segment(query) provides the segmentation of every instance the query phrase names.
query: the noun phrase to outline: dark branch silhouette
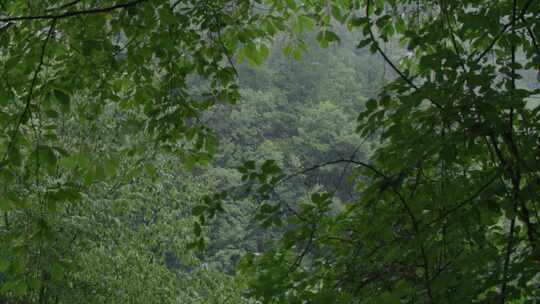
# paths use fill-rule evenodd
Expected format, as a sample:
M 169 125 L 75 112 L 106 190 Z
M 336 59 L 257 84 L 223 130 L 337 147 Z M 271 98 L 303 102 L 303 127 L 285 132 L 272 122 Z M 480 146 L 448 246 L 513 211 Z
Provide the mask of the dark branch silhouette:
M 51 19 L 56 20 L 74 16 L 82 15 L 95 14 L 105 13 L 120 9 L 126 9 L 149 0 L 134 0 L 129 2 L 115 5 L 109 7 L 88 9 L 87 10 L 71 11 L 66 12 L 59 14 L 32 15 L 26 16 L 20 16 L 8 17 L 0 18 L 0 22 L 8 22 L 25 21 L 36 20 Z

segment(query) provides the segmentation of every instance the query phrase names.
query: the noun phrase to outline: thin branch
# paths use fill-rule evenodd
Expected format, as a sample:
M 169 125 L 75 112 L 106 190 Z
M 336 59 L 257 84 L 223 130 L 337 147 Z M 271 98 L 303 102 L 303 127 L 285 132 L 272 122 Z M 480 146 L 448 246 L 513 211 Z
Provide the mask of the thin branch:
M 306 222 L 309 220 L 305 218 L 306 217 L 301 216 L 299 212 L 292 208 L 288 203 L 283 200 L 279 194 L 275 189 L 276 188 L 272 188 L 271 191 L 281 206 L 283 206 L 290 212 L 299 219 L 304 222 Z M 259 206 L 258 210 L 260 208 Z
M 480 60 L 488 54 L 499 40 L 509 29 L 515 25 L 517 19 L 522 19 L 526 13 L 528 9 L 534 0 L 528 0 L 528 1 L 521 10 L 519 16 L 518 14 L 517 18 L 512 18 L 512 20 L 503 26 L 502 30 L 496 35 L 488 46 L 474 61 L 476 64 L 480 62 Z M 469 61 L 473 57 L 475 53 L 472 53 L 469 57 L 467 61 Z
M 514 233 L 518 208 L 518 202 L 520 187 L 520 170 L 518 164 L 517 168 L 513 169 L 509 166 L 510 175 L 512 182 L 513 189 L 512 194 L 512 199 L 514 207 L 514 212 L 512 215 L 506 253 L 503 269 L 503 274 L 501 286 L 501 303 L 504 304 L 506 299 L 507 293 L 508 275 L 514 240 Z M 514 91 L 516 87 L 515 67 L 516 53 L 516 47 L 514 42 L 512 40 L 511 47 L 511 65 L 512 67 L 511 99 L 514 99 Z M 509 115 L 509 131 L 510 141 L 513 142 L 512 138 L 513 128 L 513 120 L 514 110 L 512 106 Z M 512 18 L 511 23 L 515 23 L 517 18 L 516 14 L 517 10 L 517 0 L 513 0 Z M 515 158 L 519 159 L 519 156 L 516 150 Z M 513 27 L 512 32 L 515 36 L 515 27 Z
M 312 229 L 309 237 L 308 242 L 301 253 L 300 254 L 289 268 L 287 275 L 291 273 L 296 270 L 299 265 L 300 265 L 303 259 L 308 252 L 312 245 L 315 233 L 315 227 L 312 227 Z
M 239 78 L 239 74 L 230 55 L 228 50 L 222 40 L 221 26 L 219 17 L 218 16 L 216 11 L 213 15 L 215 20 L 218 24 L 217 37 L 217 41 L 220 46 L 221 47 L 226 58 L 235 75 L 237 79 Z
M 525 26 L 529 36 L 536 50 L 538 56 L 540 56 L 540 47 L 536 38 L 535 35 L 530 27 L 527 23 L 525 19 L 526 18 L 521 17 L 521 19 L 526 26 Z
M 431 284 L 429 260 L 428 259 L 423 242 L 420 242 L 420 252 L 421 252 L 424 271 L 424 283 L 428 296 L 429 303 L 434 303 L 434 299 Z M 419 235 L 420 232 L 419 223 L 411 208 L 401 193 L 397 190 L 396 186 L 392 186 L 392 191 L 399 199 L 411 220 L 415 234 Z
M 10 17 L 0 18 L 0 22 L 10 22 L 23 21 L 36 20 L 51 19 L 56 20 L 79 15 L 97 14 L 110 12 L 119 9 L 126 9 L 141 3 L 149 0 L 134 0 L 129 2 L 115 5 L 109 7 L 88 9 L 87 10 L 71 11 L 59 14 L 32 15 L 26 16 L 16 16 Z
M 447 21 L 448 30 L 452 45 L 454 49 L 454 51 L 458 57 L 462 68 L 464 73 L 466 72 L 465 64 L 463 60 L 461 52 L 456 39 L 454 29 L 451 22 L 450 15 L 448 11 L 448 4 L 446 1 L 442 0 L 439 4 L 444 15 Z
M 171 11 L 175 11 L 173 10 L 184 0 L 177 0 L 171 7 Z
M 438 217 L 434 220 L 429 223 L 429 225 L 431 225 L 437 222 L 446 218 L 453 213 L 457 211 L 474 200 L 475 199 L 481 194 L 489 187 L 500 177 L 501 173 L 500 171 L 499 173 L 495 174 L 488 182 L 483 185 L 476 191 L 468 197 L 459 203 L 454 207 L 450 209 L 444 214 Z
M 369 14 L 371 4 L 371 0 L 368 0 L 366 8 L 366 16 L 368 19 L 368 27 L 370 38 L 373 42 L 378 52 L 383 58 L 386 63 L 389 64 L 392 69 L 410 86 L 418 92 L 420 91 L 420 88 L 406 75 L 392 62 L 388 56 L 380 47 L 378 43 L 372 30 L 371 22 L 370 17 L 370 12 Z M 428 96 L 425 98 L 437 107 L 442 110 L 443 108 L 440 104 Z
M 511 255 L 512 254 L 514 237 L 514 233 L 516 221 L 516 217 L 515 214 L 511 221 L 509 235 L 509 239 L 507 245 L 506 254 L 503 269 L 503 275 L 501 287 L 501 303 L 504 304 L 506 299 L 507 287 L 508 277 L 508 273 Z
M 298 171 L 287 176 L 280 180 L 276 185 L 276 186 L 281 184 L 293 178 L 307 173 L 327 166 L 332 165 L 343 163 L 350 163 L 358 165 L 366 168 L 373 172 L 377 175 L 385 179 L 389 179 L 389 177 L 376 168 L 374 166 L 364 162 L 351 159 L 340 158 L 342 159 L 338 159 L 318 164 L 308 168 Z
M 432 290 L 431 285 L 431 281 L 429 268 L 429 264 L 427 256 L 425 252 L 425 249 L 423 245 L 420 246 L 423 261 L 424 275 L 424 279 L 425 287 L 427 291 L 429 302 L 430 303 L 434 303 L 434 299 Z
M 435 273 L 431 279 L 434 280 L 441 274 L 451 266 L 465 251 L 465 249 L 461 249 L 454 257 L 452 260 L 450 260 L 440 267 L 440 269 Z
M 51 37 L 54 30 L 56 24 L 56 20 L 53 20 L 51 24 L 47 35 L 43 43 L 41 48 L 40 59 L 38 66 L 34 72 L 27 97 L 25 103 L 25 107 L 18 120 L 7 148 L 3 158 L 2 163 L 8 158 L 9 154 L 13 148 L 20 128 L 25 118 L 28 114 L 30 108 L 33 92 L 35 88 L 38 77 L 43 65 L 47 45 Z M 6 164 L 1 164 L 0 169 L 5 165 Z

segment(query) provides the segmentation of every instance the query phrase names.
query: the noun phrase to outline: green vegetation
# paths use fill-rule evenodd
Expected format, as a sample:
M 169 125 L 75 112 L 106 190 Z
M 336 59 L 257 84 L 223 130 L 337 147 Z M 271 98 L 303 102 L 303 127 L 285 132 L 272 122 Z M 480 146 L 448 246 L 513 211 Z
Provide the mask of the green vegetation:
M 430 303 L 536 303 L 540 301 L 540 140 L 537 70 L 540 66 L 540 3 L 533 0 L 329 0 L 127 0 L 23 1 L 0 1 L 0 257 L 0 303 Z

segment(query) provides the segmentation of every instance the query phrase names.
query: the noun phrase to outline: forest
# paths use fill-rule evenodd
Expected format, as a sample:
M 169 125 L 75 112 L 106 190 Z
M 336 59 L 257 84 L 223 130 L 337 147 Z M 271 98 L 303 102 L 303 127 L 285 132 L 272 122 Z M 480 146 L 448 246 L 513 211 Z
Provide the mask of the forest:
M 0 304 L 155 304 L 299 304 L 442 303 L 529 304 L 540 302 L 540 0 L 0 0 Z

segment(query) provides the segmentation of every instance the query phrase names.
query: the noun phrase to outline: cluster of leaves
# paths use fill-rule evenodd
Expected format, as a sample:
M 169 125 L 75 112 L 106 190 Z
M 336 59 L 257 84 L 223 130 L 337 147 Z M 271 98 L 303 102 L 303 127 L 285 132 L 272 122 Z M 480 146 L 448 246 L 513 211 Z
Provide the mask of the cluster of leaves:
M 13 1 L 1 4 L 0 25 L 0 62 L 3 81 L 0 85 L 0 208 L 2 215 L 0 231 L 0 297 L 1 301 L 46 302 L 118 302 L 162 303 L 176 299 L 179 286 L 161 260 L 155 237 L 147 235 L 151 243 L 138 230 L 140 225 L 153 227 L 157 224 L 138 214 L 145 197 L 152 197 L 156 204 L 152 214 L 169 213 L 172 207 L 159 200 L 159 195 L 149 196 L 148 180 L 142 184 L 137 179 L 141 174 L 149 179 L 161 178 L 162 152 L 175 152 L 177 163 L 183 163 L 188 169 L 198 163 L 207 163 L 216 151 L 217 141 L 215 135 L 201 120 L 202 114 L 215 104 L 236 102 L 239 96 L 235 70 L 230 60 L 237 50 L 276 33 L 261 26 L 262 22 L 279 24 L 281 17 L 256 10 L 250 1 L 109 1 L 87 0 L 62 4 L 57 1 Z M 168 226 L 156 228 L 162 237 L 173 241 L 179 237 L 165 237 L 175 218 L 169 218 Z M 168 245 L 168 250 L 179 252 L 186 248 Z M 205 89 L 192 91 L 194 81 Z M 125 269 L 138 264 L 141 269 Z M 171 235 L 183 235 L 178 231 L 172 230 Z M 184 221 L 190 221 L 188 214 L 183 214 Z M 179 223 L 178 227 L 191 226 Z M 114 212 L 108 208 L 120 208 Z
M 539 91 L 522 79 L 540 66 L 539 28 L 540 7 L 535 0 L 438 0 L 323 0 L 115 1 L 82 0 L 60 5 L 54 1 L 1 3 L 0 26 L 0 62 L 4 81 L 0 85 L 0 210 L 4 216 L 0 229 L 0 300 L 36 303 L 85 301 L 89 303 L 243 301 L 235 282 L 226 275 L 194 268 L 198 260 L 183 251 L 204 245 L 206 223 L 212 239 L 240 240 L 218 230 L 253 224 L 240 219 L 230 226 L 222 213 L 233 213 L 244 220 L 250 214 L 270 232 L 262 233 L 242 264 L 251 297 L 264 303 L 450 303 L 533 302 L 539 300 L 540 234 L 538 207 L 540 176 L 538 149 L 540 106 L 532 100 Z M 395 78 L 379 91 L 375 80 L 386 77 L 376 68 L 360 76 L 354 63 L 361 51 L 346 50 L 349 37 L 339 26 L 364 32 L 356 45 L 380 56 Z M 314 40 L 327 49 L 334 43 L 346 44 L 334 56 L 306 55 L 311 63 L 285 64 L 275 58 L 270 42 L 281 31 L 284 53 L 300 60 L 310 41 L 301 37 L 305 30 L 315 30 Z M 354 122 L 350 114 L 361 110 L 357 131 L 362 137 L 379 141 L 368 163 L 356 158 L 367 154 L 360 137 L 349 133 Z M 266 60 L 278 67 L 251 71 L 235 68 L 233 58 L 260 65 Z M 255 204 L 231 191 L 221 177 L 237 186 L 244 181 Z M 340 163 L 353 168 L 346 191 L 338 186 L 346 172 L 333 168 Z M 385 44 L 400 45 L 407 51 L 398 60 L 386 51 Z M 187 176 L 177 168 L 199 170 L 198 164 L 211 164 L 210 169 Z M 261 245 L 261 237 L 281 235 L 280 241 Z M 215 255 L 227 255 L 221 243 L 210 248 Z M 243 96 L 240 110 L 215 104 L 236 103 Z M 240 207 L 221 204 L 232 195 Z M 236 76 L 250 88 L 240 91 Z M 325 159 L 330 153 L 345 154 L 334 160 Z M 222 138 L 222 153 L 217 153 L 218 136 Z M 242 164 L 245 159 L 273 160 Z M 187 283 L 194 288 L 184 293 L 179 292 Z M 193 222 L 194 237 L 178 237 L 190 233 Z M 363 105 L 362 93 L 372 98 Z M 250 234 L 240 228 L 230 233 Z M 206 196 L 211 188 L 220 194 Z M 226 169 L 237 166 L 239 173 Z
M 204 228 L 186 211 L 211 188 L 223 188 L 217 181 L 223 178 L 240 183 L 240 176 L 214 165 L 199 177 L 186 173 L 208 163 L 217 151 L 217 135 L 228 138 L 236 149 L 250 142 L 248 130 L 210 122 L 218 134 L 207 127 L 205 113 L 217 104 L 236 103 L 240 97 L 236 73 L 246 75 L 252 71 L 244 66 L 239 72 L 233 65 L 232 57 L 257 64 L 278 56 L 270 49 L 271 36 L 294 27 L 286 38 L 285 53 L 297 56 L 307 47 L 301 37 L 302 32 L 313 28 L 313 22 L 307 16 L 290 14 L 285 4 L 277 1 L 274 6 L 250 1 L 87 1 L 60 3 L 53 1 L 3 3 L 0 19 L 0 60 L 5 81 L 0 86 L 0 155 L 0 209 L 3 217 L 0 226 L 0 300 L 5 301 L 41 302 L 136 303 L 242 301 L 237 283 L 225 274 L 216 272 L 213 266 L 205 268 L 188 249 L 202 246 Z M 236 166 L 243 159 L 290 153 L 294 147 L 280 151 L 272 141 L 259 142 L 270 132 L 276 132 L 298 113 L 305 120 L 289 134 L 298 134 L 297 129 L 304 128 L 293 142 L 295 147 L 303 146 L 305 162 L 316 162 L 321 156 L 314 153 L 325 142 L 339 138 L 339 120 L 351 120 L 346 130 L 353 130 L 352 118 L 344 115 L 346 110 L 328 101 L 342 99 L 350 102 L 358 96 L 355 86 L 359 67 L 333 57 L 308 78 L 304 64 L 287 64 L 293 71 L 277 70 L 269 72 L 280 77 L 271 81 L 298 105 L 288 110 L 285 99 L 277 100 L 266 92 L 256 92 L 257 83 L 242 94 L 253 112 L 259 112 L 258 95 L 266 97 L 275 115 L 268 120 L 281 119 L 282 123 L 254 137 L 259 150 L 240 154 L 225 166 Z M 224 259 L 220 269 L 231 270 L 242 251 L 222 243 L 250 232 L 243 230 L 252 206 L 246 205 L 226 212 L 237 212 L 237 226 L 226 234 L 229 224 L 221 222 L 214 225 L 208 256 L 199 256 L 212 264 L 212 259 Z M 335 113 L 329 126 L 335 130 L 313 140 L 312 126 L 322 119 L 325 111 Z M 192 211 L 203 224 L 206 213 L 222 213 L 222 209 L 208 201 L 207 207 L 197 206 Z M 248 113 L 249 124 L 255 127 L 263 123 L 255 113 Z M 234 110 L 232 120 L 241 126 L 244 113 Z M 326 78 L 317 77 L 336 63 L 335 73 Z M 305 112 L 307 101 L 320 104 L 315 111 Z M 304 80 L 304 91 L 297 91 L 290 83 Z M 302 96 L 311 88 L 321 88 L 309 98 Z M 352 62 L 358 57 L 347 50 L 345 55 Z M 343 94 L 332 85 L 338 84 L 350 94 Z M 226 150 L 218 157 L 221 162 L 231 150 Z M 297 76 L 295 80 L 281 78 L 284 74 Z M 284 65 L 284 61 L 277 61 L 274 66 Z M 324 89 L 327 79 L 333 83 Z
M 299 208 L 297 214 L 284 215 L 296 239 L 285 234 L 278 247 L 260 256 L 248 256 L 245 273 L 255 273 L 251 284 L 253 295 L 265 303 L 455 303 L 459 302 L 480 303 L 534 302 L 539 300 L 540 234 L 538 209 L 539 169 L 538 164 L 539 106 L 533 99 L 539 92 L 524 83 L 522 75 L 539 67 L 540 49 L 536 40 L 540 29 L 534 21 L 540 16 L 540 6 L 534 1 L 366 1 L 322 2 L 306 0 L 302 9 L 313 15 L 316 22 L 327 26 L 329 19 L 361 29 L 365 36 L 358 46 L 368 48 L 385 60 L 397 78 L 386 86 L 379 95 L 366 103 L 366 109 L 358 118 L 360 133 L 366 137 L 375 136 L 380 141 L 369 163 L 357 163 L 357 173 L 351 176 L 361 197 L 336 214 L 325 210 L 316 221 L 310 221 L 311 209 Z M 397 38 L 409 52 L 399 61 L 394 61 L 380 45 Z M 360 182 L 355 176 L 365 177 Z M 273 282 L 265 286 L 262 281 Z
M 263 252 L 283 230 L 281 211 L 290 212 L 284 202 L 292 203 L 318 188 L 336 192 L 341 197 L 351 195 L 351 187 L 345 182 L 345 175 L 351 168 L 322 168 L 304 171 L 303 168 L 338 157 L 354 155 L 358 158 L 365 158 L 368 148 L 355 133 L 355 113 L 349 112 L 350 108 L 361 109 L 364 99 L 360 93 L 371 91 L 375 83 L 368 84 L 368 78 L 373 71 L 381 72 L 382 66 L 378 61 L 367 68 L 368 52 L 356 52 L 346 47 L 336 46 L 326 50 L 318 48 L 315 35 L 304 35 L 303 39 L 310 48 L 299 60 L 283 57 L 282 51 L 287 47 L 289 41 L 280 37 L 272 48 L 267 62 L 259 66 L 240 65 L 238 69 L 242 98 L 236 106 L 220 106 L 209 112 L 205 119 L 216 131 L 220 140 L 220 148 L 215 160 L 205 167 L 197 169 L 204 178 L 219 179 L 220 183 L 214 194 L 206 196 L 199 205 L 193 208 L 193 213 L 199 219 L 193 230 L 198 239 L 191 246 L 205 249 L 205 260 L 217 262 L 226 272 L 233 272 L 239 258 L 247 252 Z M 296 172 L 295 176 L 284 181 L 285 172 Z M 350 44 L 355 40 L 348 34 L 342 42 Z M 334 88 L 333 84 L 339 84 L 338 89 Z

